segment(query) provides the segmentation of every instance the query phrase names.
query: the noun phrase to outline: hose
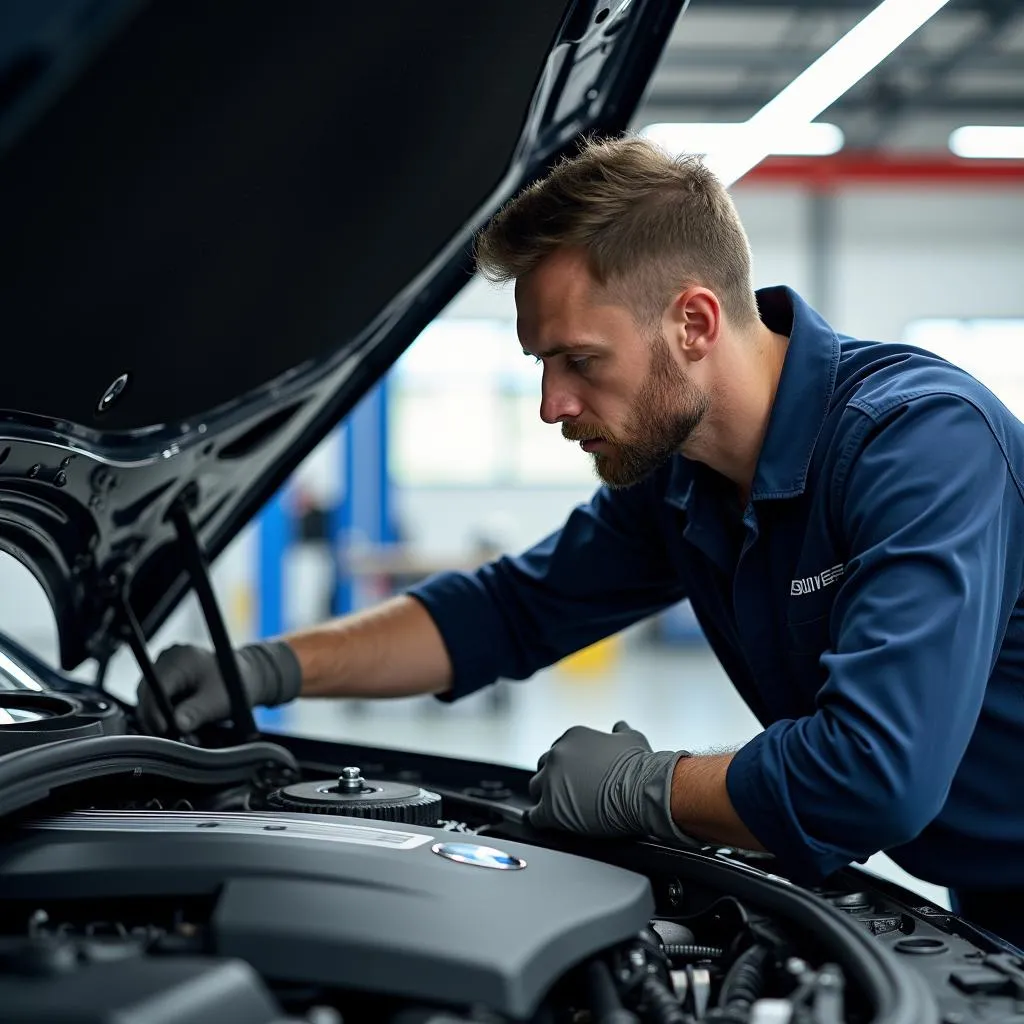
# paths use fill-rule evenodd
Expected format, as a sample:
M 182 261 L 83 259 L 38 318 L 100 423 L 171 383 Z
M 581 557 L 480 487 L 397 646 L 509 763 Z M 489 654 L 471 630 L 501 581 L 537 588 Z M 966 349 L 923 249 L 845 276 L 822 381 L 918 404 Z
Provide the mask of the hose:
M 728 972 L 723 982 L 718 1001 L 719 1007 L 734 1013 L 746 1013 L 757 999 L 761 996 L 764 986 L 765 967 L 772 951 L 763 945 L 754 945 L 739 955 Z
M 657 1024 L 694 1024 L 694 1018 L 682 1010 L 676 997 L 661 978 L 655 975 L 647 975 L 641 983 L 640 992 L 643 1002 L 649 1012 L 651 1020 Z
M 665 944 L 663 950 L 666 955 L 672 958 L 707 959 L 717 959 L 723 957 L 724 953 L 722 948 L 712 946 L 691 944 Z
M 594 1024 L 639 1024 L 639 1017 L 623 1007 L 608 967 L 602 960 L 594 960 L 589 963 L 587 970 L 587 983 L 591 1014 Z
M 701 1020 L 707 1024 L 751 1024 L 751 1008 L 744 1009 L 734 1008 L 714 1008 Z

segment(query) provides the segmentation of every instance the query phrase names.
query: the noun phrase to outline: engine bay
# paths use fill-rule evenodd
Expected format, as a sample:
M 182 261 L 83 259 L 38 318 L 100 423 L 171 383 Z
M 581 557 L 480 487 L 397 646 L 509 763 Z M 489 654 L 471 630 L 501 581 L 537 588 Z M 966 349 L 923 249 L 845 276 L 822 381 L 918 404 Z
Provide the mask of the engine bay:
M 101 695 L 7 692 L 0 758 L 0 1004 L 5 1022 L 221 1023 L 434 1024 L 529 1022 L 536 1024 L 701 1024 L 868 1024 L 1018 1020 L 1024 1001 L 1024 963 L 996 940 L 903 889 L 851 869 L 812 891 L 780 878 L 770 857 L 702 845 L 680 850 L 649 842 L 600 841 L 533 830 L 524 819 L 529 772 L 504 766 L 276 735 L 237 745 L 215 731 L 190 743 L 133 734 L 130 710 Z M 80 706 L 59 729 L 61 700 Z
M 41 584 L 55 619 L 58 662 L 67 673 L 95 665 L 95 683 L 78 682 L 0 633 L 0 1024 L 1024 1024 L 1024 959 L 1011 946 L 908 890 L 851 867 L 814 889 L 793 883 L 773 857 L 714 845 L 598 840 L 534 829 L 525 818 L 531 772 L 509 766 L 259 732 L 208 568 L 468 282 L 473 235 L 513 196 L 588 137 L 617 137 L 632 123 L 686 2 L 647 0 L 597 3 L 402 5 L 321 3 L 291 17 L 277 4 L 32 3 L 9 15 L 0 119 L 7 261 L 1 278 L 8 359 L 0 452 L 0 546 Z M 229 721 L 183 736 L 149 650 L 162 624 L 193 590 L 223 681 Z M 103 690 L 110 662 L 127 646 L 154 696 L 167 735 L 142 735 L 133 707 Z M 358 551 L 364 538 L 351 522 L 331 543 Z M 354 568 L 339 557 L 336 584 Z

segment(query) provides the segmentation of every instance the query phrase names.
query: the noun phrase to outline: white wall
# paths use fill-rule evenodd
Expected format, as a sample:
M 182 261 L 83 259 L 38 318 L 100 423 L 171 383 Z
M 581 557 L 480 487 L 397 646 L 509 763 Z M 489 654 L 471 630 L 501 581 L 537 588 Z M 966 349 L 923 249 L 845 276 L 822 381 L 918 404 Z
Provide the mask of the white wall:
M 787 284 L 809 299 L 812 279 L 811 253 L 808 242 L 810 227 L 810 211 L 807 194 L 797 186 L 771 189 L 751 188 L 733 190 L 733 198 L 751 244 L 755 287 Z
M 898 190 L 860 189 L 843 194 L 838 205 L 833 318 L 837 327 L 849 333 L 879 340 L 898 340 L 903 329 L 914 319 L 930 317 L 1019 317 L 1024 315 L 1024 188 L 991 188 L 982 192 L 951 187 L 941 188 L 904 187 Z

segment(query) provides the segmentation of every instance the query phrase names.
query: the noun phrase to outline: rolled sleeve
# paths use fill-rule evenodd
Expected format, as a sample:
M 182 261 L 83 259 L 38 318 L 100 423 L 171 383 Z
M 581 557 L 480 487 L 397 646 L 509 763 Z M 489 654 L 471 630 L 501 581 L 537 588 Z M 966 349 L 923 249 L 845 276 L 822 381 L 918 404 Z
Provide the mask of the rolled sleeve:
M 686 590 L 666 555 L 658 517 L 663 503 L 647 483 L 622 491 L 599 490 L 590 502 L 575 508 L 562 528 L 520 556 L 500 558 L 471 573 L 442 573 L 407 591 L 424 604 L 440 630 L 453 665 L 453 687 L 440 699 L 452 701 L 502 678 L 524 679 L 547 666 L 683 598 Z
M 727 788 L 736 811 L 752 833 L 798 877 L 820 878 L 849 863 L 912 840 L 940 813 L 977 722 L 988 681 L 1020 584 L 1021 498 L 1004 454 L 983 415 L 968 401 L 949 395 L 926 395 L 883 417 L 864 415 L 852 437 L 834 512 L 850 558 L 829 620 L 833 646 L 820 657 L 827 676 L 810 717 L 776 722 L 735 754 L 727 776 Z

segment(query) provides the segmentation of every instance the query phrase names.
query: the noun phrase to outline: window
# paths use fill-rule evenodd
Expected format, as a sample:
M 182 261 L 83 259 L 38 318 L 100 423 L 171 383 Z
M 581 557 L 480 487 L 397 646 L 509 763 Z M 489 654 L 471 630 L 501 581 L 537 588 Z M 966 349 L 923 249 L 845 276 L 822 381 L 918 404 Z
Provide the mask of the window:
M 1018 418 L 1024 419 L 1024 319 L 923 319 L 911 323 L 904 332 L 904 342 L 929 350 L 961 367 L 996 394 Z
M 561 440 L 557 428 L 539 420 L 541 368 L 523 354 L 512 320 L 441 318 L 427 327 L 395 365 L 390 378 L 391 424 L 390 456 L 394 483 L 402 486 L 548 486 L 595 482 L 591 461 L 577 447 Z

